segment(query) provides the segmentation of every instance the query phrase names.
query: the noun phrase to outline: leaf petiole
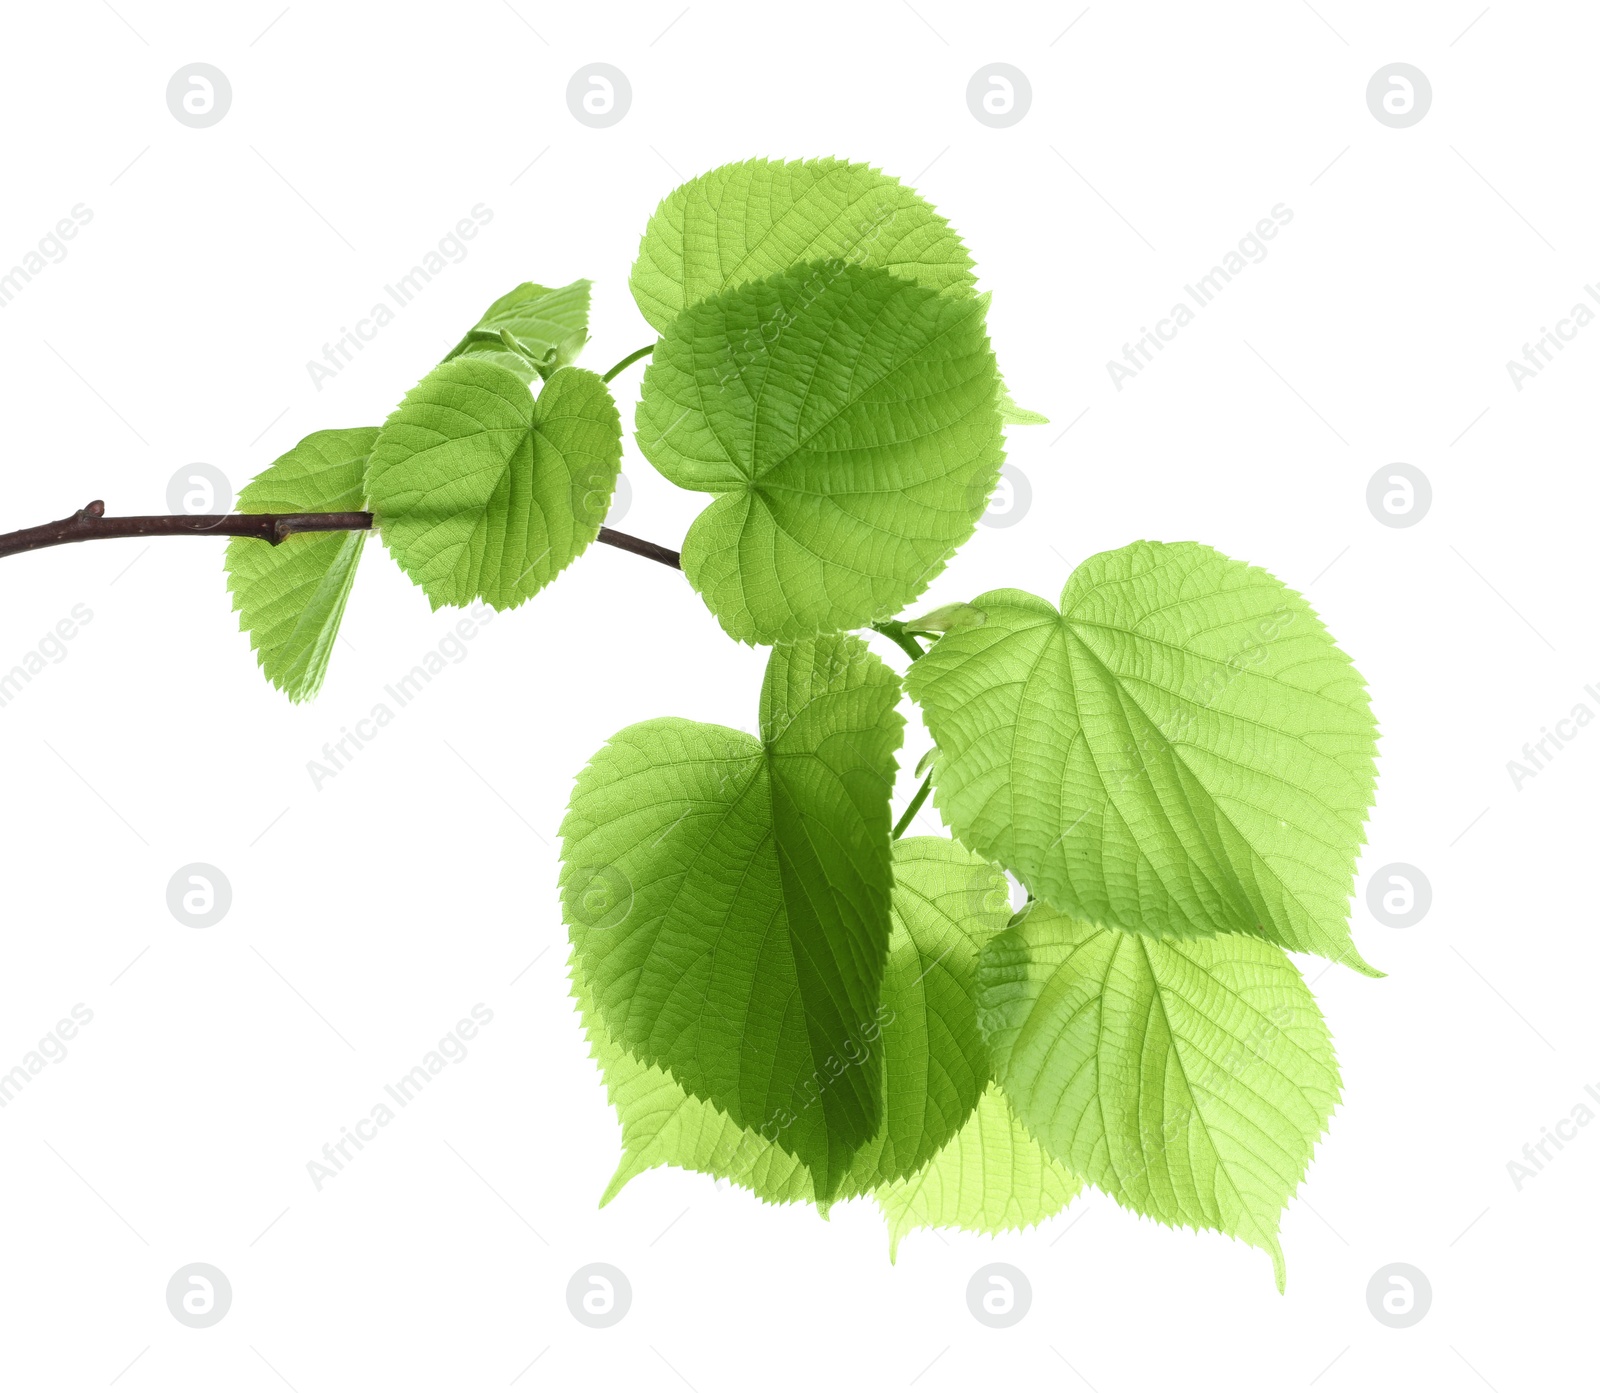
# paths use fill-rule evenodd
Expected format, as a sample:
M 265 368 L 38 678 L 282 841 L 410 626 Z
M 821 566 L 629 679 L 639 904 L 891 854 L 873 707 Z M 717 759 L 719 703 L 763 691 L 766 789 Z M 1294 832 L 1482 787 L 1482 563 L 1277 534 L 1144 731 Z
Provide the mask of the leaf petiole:
M 653 352 L 655 344 L 653 343 L 635 351 L 624 358 L 602 375 L 602 381 L 608 383 L 630 365 Z
M 927 799 L 931 790 L 932 773 L 930 771 L 897 822 L 891 834 L 891 840 L 898 840 L 904 833 Z
M 894 642 L 914 660 L 923 656 L 925 651 L 917 639 L 908 632 L 904 623 L 900 621 L 886 621 L 879 623 L 872 623 L 871 628 Z

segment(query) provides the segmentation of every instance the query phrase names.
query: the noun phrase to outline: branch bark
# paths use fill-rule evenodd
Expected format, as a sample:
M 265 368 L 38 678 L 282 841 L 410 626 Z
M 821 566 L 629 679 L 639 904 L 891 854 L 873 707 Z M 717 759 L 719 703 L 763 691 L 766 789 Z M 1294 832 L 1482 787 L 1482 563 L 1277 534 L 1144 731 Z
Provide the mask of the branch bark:
M 681 557 L 679 552 L 652 542 L 602 526 L 597 537 L 598 542 L 624 550 L 678 570 L 682 570 Z
M 371 530 L 374 516 L 369 512 L 261 514 L 194 514 L 106 517 L 104 501 L 95 500 L 71 515 L 57 521 L 0 535 L 0 557 L 64 544 L 103 539 L 166 536 L 220 536 L 254 538 L 275 546 L 295 534 Z M 632 535 L 601 527 L 598 541 L 680 570 L 680 553 Z

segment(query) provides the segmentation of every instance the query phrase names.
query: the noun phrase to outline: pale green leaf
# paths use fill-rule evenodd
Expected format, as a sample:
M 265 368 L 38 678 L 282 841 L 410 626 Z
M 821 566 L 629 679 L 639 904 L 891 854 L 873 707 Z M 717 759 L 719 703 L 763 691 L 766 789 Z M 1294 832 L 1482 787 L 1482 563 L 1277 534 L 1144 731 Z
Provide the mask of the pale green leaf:
M 512 371 L 527 384 L 537 375 L 547 378 L 560 368 L 574 362 L 587 340 L 591 282 L 582 279 L 554 290 L 528 281 L 496 300 L 443 361 L 462 356 L 482 357 Z
M 1002 871 L 946 837 L 905 838 L 894 842 L 891 939 L 883 986 L 884 1116 L 876 1135 L 854 1158 L 844 1193 L 859 1194 L 911 1174 L 934 1156 L 967 1120 L 990 1078 L 989 1056 L 977 1022 L 975 994 L 978 951 L 984 941 L 1004 928 L 1010 917 L 1009 886 Z
M 912 1230 L 924 1228 L 954 1228 L 992 1235 L 1039 1225 L 1064 1209 L 1081 1190 L 1081 1180 L 1042 1149 L 1020 1122 L 999 1086 L 991 1083 L 964 1125 L 927 1165 L 908 1178 L 883 1185 L 876 1192 L 876 1200 L 889 1226 L 891 1263 L 896 1257 L 900 1241 Z
M 683 550 L 684 572 L 732 637 L 763 644 L 861 624 L 894 613 L 926 588 L 981 516 L 1003 460 L 993 361 L 984 327 L 984 298 L 942 296 L 876 269 L 801 267 L 695 305 L 678 318 L 655 348 L 637 413 L 637 438 L 646 456 L 674 484 L 716 495 L 690 528 Z
M 665 1069 L 640 1063 L 614 1042 L 596 1043 L 595 1055 L 605 1073 L 608 1093 L 623 1128 L 623 1155 L 602 1196 L 601 1207 L 612 1201 L 633 1178 L 659 1166 L 672 1166 L 730 1181 L 769 1204 L 810 1203 L 816 1199 L 813 1176 L 801 1160 L 753 1130 L 742 1127 L 711 1103 L 686 1093 Z
M 971 292 L 971 258 L 950 226 L 914 191 L 869 166 L 830 159 L 784 162 L 757 159 L 720 167 L 677 188 L 658 206 L 648 225 L 629 283 L 642 314 L 658 331 L 665 332 L 680 311 L 727 290 L 806 263 L 823 263 L 832 271 L 848 266 L 882 267 L 905 280 L 939 291 Z
M 469 358 L 476 362 L 493 364 L 511 372 L 525 384 L 531 386 L 540 375 L 534 361 L 510 335 L 496 335 L 475 340 L 466 347 L 452 353 L 451 359 Z
M 979 1012 L 998 1080 L 1029 1131 L 1060 1161 L 1129 1208 L 1168 1224 L 1220 1230 L 1269 1252 L 1281 1291 L 1285 1270 L 1277 1236 L 1280 1213 L 1298 1185 L 1339 1096 L 1340 1080 L 1327 1028 L 1299 972 L 1277 947 L 1246 935 L 1166 941 L 1091 925 L 1035 903 L 1014 927 L 985 944 L 980 960 Z
M 940 607 L 917 618 L 903 621 L 902 628 L 906 634 L 936 637 L 955 629 L 982 625 L 986 616 L 982 610 L 969 603 L 954 603 Z
M 910 670 L 908 682 L 939 748 L 935 804 L 964 843 L 1015 872 L 1034 896 L 1090 920 L 1163 938 L 1245 932 L 1371 972 L 1350 943 L 1347 920 L 1354 868 L 1374 787 L 1375 728 L 1362 679 L 1304 600 L 1265 572 L 1198 545 L 1142 542 L 1092 557 L 1074 572 L 1057 607 L 1021 591 L 996 591 L 974 600 L 986 623 L 946 633 Z
M 1002 422 L 1006 425 L 1033 425 L 1048 424 L 1049 418 L 1039 413 L 1019 407 L 1006 387 L 1002 385 L 998 402 L 998 408 Z
M 507 369 L 467 356 L 439 365 L 414 388 L 382 427 L 368 466 L 367 489 L 385 545 L 437 608 L 481 598 L 498 610 L 517 606 L 544 587 L 595 539 L 608 509 L 621 461 L 620 420 L 607 388 L 596 374 L 570 366 L 554 373 L 534 399 L 525 383 Z
M 293 701 L 306 701 L 320 689 L 367 535 L 365 531 L 293 534 L 275 546 L 257 539 L 235 538 L 226 547 L 225 564 L 229 589 L 264 675 Z M 344 512 L 365 510 L 363 481 L 367 458 L 379 433 L 376 427 L 323 430 L 306 437 L 255 478 L 239 495 L 237 511 L 246 513 Z
M 608 1033 L 640 1060 L 666 1068 L 683 1088 L 801 1158 L 813 1174 L 819 1199 L 833 1197 L 855 1152 L 874 1135 L 882 1114 L 881 988 L 890 931 L 890 792 L 902 730 L 897 677 L 858 640 L 841 634 L 773 649 L 762 690 L 759 739 L 736 730 L 671 718 L 631 726 L 612 738 L 580 775 L 562 829 L 562 905 L 582 971 Z M 596 881 L 610 888 L 604 905 L 595 906 Z

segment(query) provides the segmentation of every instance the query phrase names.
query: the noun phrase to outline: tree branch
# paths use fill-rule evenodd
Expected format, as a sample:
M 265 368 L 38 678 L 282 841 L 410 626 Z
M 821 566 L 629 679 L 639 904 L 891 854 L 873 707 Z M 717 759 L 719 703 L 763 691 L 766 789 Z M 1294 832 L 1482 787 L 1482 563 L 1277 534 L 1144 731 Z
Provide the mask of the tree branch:
M 678 570 L 682 570 L 681 557 L 679 552 L 652 542 L 602 526 L 597 537 L 598 542 L 624 550 Z
M 70 543 L 105 539 L 164 536 L 222 536 L 254 538 L 275 546 L 295 534 L 371 530 L 374 516 L 369 512 L 258 514 L 194 514 L 106 517 L 103 500 L 95 500 L 70 516 L 57 521 L 0 535 L 0 557 Z M 598 541 L 680 570 L 679 552 L 602 526 Z
M 0 556 L 82 541 L 116 538 L 193 535 L 253 537 L 276 545 L 295 533 L 364 530 L 372 527 L 372 515 L 368 512 L 210 515 L 196 514 L 106 517 L 104 502 L 97 499 L 67 518 L 0 536 Z

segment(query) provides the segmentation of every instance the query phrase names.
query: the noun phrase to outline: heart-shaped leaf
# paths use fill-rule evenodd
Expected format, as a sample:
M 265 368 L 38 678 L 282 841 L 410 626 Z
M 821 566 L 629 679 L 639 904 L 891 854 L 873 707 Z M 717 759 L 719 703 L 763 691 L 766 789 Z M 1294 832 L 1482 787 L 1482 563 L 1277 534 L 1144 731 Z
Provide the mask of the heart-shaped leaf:
M 655 348 L 637 414 L 637 437 L 644 454 L 671 482 L 717 496 L 691 527 L 682 550 L 685 573 L 731 636 L 758 644 L 787 640 L 889 617 L 926 588 L 980 517 L 1004 459 L 995 368 L 984 326 L 985 298 L 944 296 L 876 269 L 814 267 L 782 273 L 697 304 L 678 317 Z
M 988 1080 L 989 1059 L 975 1013 L 977 948 L 1009 919 L 1006 881 L 1001 871 L 944 837 L 895 841 L 890 941 L 880 1014 L 884 1079 L 884 1115 L 876 1134 L 856 1155 L 841 1194 L 860 1194 L 917 1169 L 946 1143 L 971 1112 Z M 682 1089 L 669 1072 L 639 1062 L 611 1038 L 593 1012 L 580 960 L 573 959 L 573 983 L 594 1052 L 622 1126 L 624 1156 L 602 1202 L 614 1197 L 629 1180 L 655 1166 L 670 1165 L 727 1179 L 772 1204 L 816 1199 L 810 1174 L 794 1155 Z M 585 914 L 597 922 L 622 909 L 615 875 L 595 875 L 583 900 Z
M 1160 937 L 1247 933 L 1370 971 L 1350 942 L 1347 919 L 1355 862 L 1374 788 L 1375 729 L 1363 680 L 1303 599 L 1266 573 L 1194 543 L 1137 543 L 1084 561 L 1065 585 L 1060 607 L 1021 591 L 996 591 L 972 601 L 985 621 L 948 632 L 909 669 L 908 684 L 937 742 L 935 803 L 963 842 L 1013 870 L 1036 897 L 1086 919 Z
M 1246 936 L 1162 941 L 1087 924 L 1035 903 L 1016 926 L 985 944 L 979 965 L 979 1014 L 1000 1084 L 1030 1131 L 1060 1161 L 1126 1206 L 1168 1224 L 1217 1229 L 1269 1252 L 1281 1291 L 1285 1269 L 1277 1237 L 1280 1211 L 1294 1193 L 1340 1094 L 1339 1075 L 1325 1023 L 1299 972 L 1277 947 Z
M 595 539 L 607 511 L 621 461 L 620 419 L 605 384 L 592 372 L 567 366 L 553 374 L 535 399 L 524 382 L 505 368 L 465 355 L 437 366 L 410 392 L 382 428 L 368 465 L 367 490 L 385 545 L 437 608 L 482 599 L 497 609 L 514 608 L 545 586 Z
M 783 162 L 758 159 L 719 167 L 680 186 L 664 199 L 649 222 L 629 284 L 644 317 L 662 333 L 683 309 L 735 287 L 811 262 L 885 268 L 900 278 L 940 291 L 971 292 L 971 258 L 950 225 L 916 192 L 870 166 L 831 159 Z
M 856 1153 L 878 1129 L 882 1104 L 881 989 L 890 930 L 890 794 L 902 730 L 897 677 L 854 637 L 832 636 L 773 649 L 762 690 L 759 738 L 726 728 L 670 718 L 631 726 L 612 738 L 579 777 L 562 831 L 562 901 L 580 971 L 609 1035 L 641 1061 L 666 1069 L 680 1086 L 801 1159 L 813 1173 L 818 1199 L 832 1198 Z

